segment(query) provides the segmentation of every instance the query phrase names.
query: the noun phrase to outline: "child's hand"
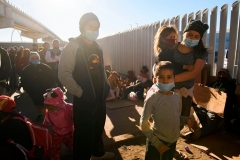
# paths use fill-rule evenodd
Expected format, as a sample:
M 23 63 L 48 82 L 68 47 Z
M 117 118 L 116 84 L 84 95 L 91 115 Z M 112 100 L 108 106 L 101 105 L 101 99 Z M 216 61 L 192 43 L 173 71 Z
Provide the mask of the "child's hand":
M 171 148 L 169 148 L 169 147 L 164 144 L 161 144 L 158 149 L 158 150 L 160 153 L 161 154 L 162 154 Z
M 187 120 L 187 124 L 190 130 L 191 132 L 191 130 L 194 126 L 195 124 L 195 120 L 191 118 L 188 118 Z
M 193 70 L 194 66 L 192 65 L 183 65 L 183 69 L 185 69 L 189 71 Z

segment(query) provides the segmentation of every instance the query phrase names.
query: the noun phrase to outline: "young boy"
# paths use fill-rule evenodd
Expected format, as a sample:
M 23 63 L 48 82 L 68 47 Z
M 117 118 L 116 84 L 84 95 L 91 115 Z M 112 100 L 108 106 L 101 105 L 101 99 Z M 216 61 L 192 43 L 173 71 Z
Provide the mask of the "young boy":
M 154 76 L 154 86 L 158 88 L 159 90 L 147 96 L 144 102 L 144 107 L 142 115 L 140 121 L 140 125 L 143 133 L 147 138 L 147 142 L 146 146 L 147 146 L 145 158 L 147 160 L 163 159 L 164 160 L 172 160 L 175 152 L 176 146 L 176 142 L 180 135 L 180 97 L 176 93 L 171 91 L 175 85 L 174 82 L 174 75 L 173 66 L 171 62 L 167 61 L 161 61 L 157 63 L 153 72 Z M 181 122 L 187 122 L 190 126 L 191 120 L 187 117 L 181 117 Z M 149 118 L 153 118 L 153 123 L 149 123 Z

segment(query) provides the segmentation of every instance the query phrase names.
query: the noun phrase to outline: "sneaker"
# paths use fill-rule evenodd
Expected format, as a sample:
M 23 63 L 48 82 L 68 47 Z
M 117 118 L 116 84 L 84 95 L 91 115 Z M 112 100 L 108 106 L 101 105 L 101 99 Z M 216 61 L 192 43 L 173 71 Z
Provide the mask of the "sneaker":
M 106 160 L 111 159 L 116 155 L 114 153 L 110 152 L 105 152 L 105 154 L 101 157 L 97 157 L 93 156 L 92 155 L 91 160 Z

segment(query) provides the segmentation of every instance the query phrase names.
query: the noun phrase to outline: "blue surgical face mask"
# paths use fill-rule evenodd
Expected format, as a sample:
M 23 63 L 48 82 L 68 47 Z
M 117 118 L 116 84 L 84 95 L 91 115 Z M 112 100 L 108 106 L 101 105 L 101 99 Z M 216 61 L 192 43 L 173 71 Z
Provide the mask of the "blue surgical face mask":
M 36 65 L 40 64 L 40 60 L 33 60 L 30 62 L 34 65 Z
M 90 40 L 91 41 L 95 41 L 97 39 L 99 35 L 99 31 L 86 31 L 86 38 Z
M 199 40 L 193 40 L 185 37 L 183 41 L 184 41 L 184 44 L 188 47 L 195 47 L 197 44 L 198 46 Z
M 166 84 L 156 82 L 158 83 L 154 84 L 162 91 L 165 92 L 170 91 L 173 87 L 174 89 L 175 85 L 174 82 Z

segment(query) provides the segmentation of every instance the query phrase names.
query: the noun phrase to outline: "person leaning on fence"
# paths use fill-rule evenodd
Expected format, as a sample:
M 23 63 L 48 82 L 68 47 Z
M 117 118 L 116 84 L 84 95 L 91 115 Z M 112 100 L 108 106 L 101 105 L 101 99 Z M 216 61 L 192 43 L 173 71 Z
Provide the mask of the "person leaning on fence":
M 172 91 L 171 91 L 175 85 L 174 84 L 174 68 L 171 62 L 167 61 L 160 61 L 155 65 L 154 74 L 154 84 L 159 90 L 150 95 L 148 95 L 144 101 L 144 106 L 142 114 L 140 120 L 140 125 L 143 133 L 147 138 L 147 147 L 146 151 L 145 160 L 160 160 L 158 159 L 167 160 L 172 160 L 175 152 L 176 147 L 176 143 L 180 135 L 180 119 L 183 124 L 187 123 L 191 126 L 191 120 L 187 117 L 180 117 L 180 98 L 178 94 Z M 154 123 L 150 123 L 149 121 L 150 117 Z
M 11 62 L 8 54 L 6 50 L 1 47 L 0 48 L 0 95 L 5 94 L 6 90 L 6 83 L 8 79 L 9 73 L 11 69 L 12 65 L 11 67 Z
M 103 59 L 103 53 L 96 41 L 99 34 L 100 23 L 98 17 L 92 13 L 86 13 L 80 18 L 79 26 L 81 34 L 76 38 L 70 38 L 68 43 L 63 50 L 59 65 L 59 79 L 69 92 L 74 95 L 73 102 L 74 137 L 74 144 L 73 148 L 74 160 L 101 159 L 110 159 L 114 157 L 114 154 L 109 152 L 105 152 L 102 137 L 106 116 L 106 106 L 105 101 L 109 94 L 110 87 L 106 75 Z
M 28 128 L 25 123 L 21 121 L 16 119 L 10 118 L 18 115 L 18 113 L 14 112 L 16 105 L 15 101 L 10 97 L 1 95 L 3 96 L 0 96 L 0 122 L 1 120 L 0 127 L 0 159 L 3 160 L 25 160 L 25 158 L 24 151 L 22 151 L 14 145 L 7 142 L 8 138 L 13 140 L 24 147 L 29 150 L 32 148 L 32 143 L 31 136 L 29 132 Z

